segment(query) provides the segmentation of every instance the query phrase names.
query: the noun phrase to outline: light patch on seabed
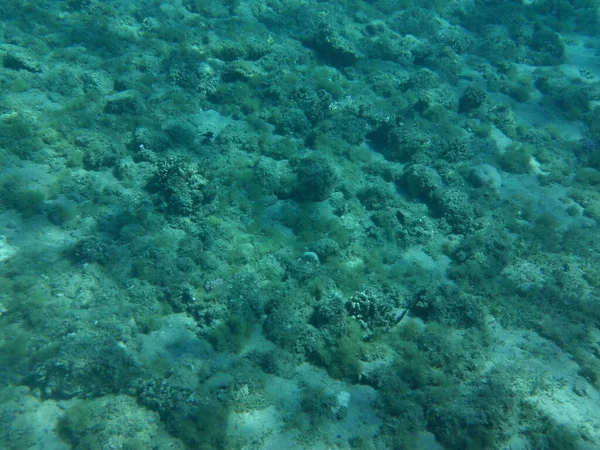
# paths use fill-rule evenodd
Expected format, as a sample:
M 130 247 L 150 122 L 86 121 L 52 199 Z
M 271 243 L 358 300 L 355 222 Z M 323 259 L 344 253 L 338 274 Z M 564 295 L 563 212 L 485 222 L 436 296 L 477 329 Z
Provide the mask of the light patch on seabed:
M 578 374 L 580 367 L 570 356 L 554 343 L 529 330 L 517 329 L 507 330 L 491 318 L 489 328 L 494 340 L 494 344 L 489 354 L 486 370 L 491 370 L 496 367 L 502 367 L 513 380 L 514 389 L 526 398 L 537 410 L 550 417 L 558 424 L 565 426 L 581 435 L 591 448 L 600 448 L 600 393 L 586 380 Z

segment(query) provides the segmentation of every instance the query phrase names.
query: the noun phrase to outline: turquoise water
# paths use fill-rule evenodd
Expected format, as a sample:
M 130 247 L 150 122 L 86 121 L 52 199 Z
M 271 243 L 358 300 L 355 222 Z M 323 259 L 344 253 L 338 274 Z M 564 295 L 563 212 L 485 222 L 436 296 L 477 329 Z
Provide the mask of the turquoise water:
M 171 1 L 5 0 L 0 25 L 0 449 L 359 449 L 369 450 L 458 449 L 600 449 L 600 3 L 595 0 L 451 1 L 175 0 Z

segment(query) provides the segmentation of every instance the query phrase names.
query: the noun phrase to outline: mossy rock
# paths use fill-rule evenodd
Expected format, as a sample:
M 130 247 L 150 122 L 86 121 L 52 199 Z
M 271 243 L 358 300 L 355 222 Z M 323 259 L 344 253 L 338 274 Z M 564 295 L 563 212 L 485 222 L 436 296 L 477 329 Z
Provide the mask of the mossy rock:
M 531 173 L 533 169 L 533 148 L 529 145 L 513 144 L 500 156 L 500 163 L 503 169 L 509 172 L 520 174 Z
M 315 155 L 304 158 L 299 160 L 294 163 L 294 171 L 297 178 L 297 183 L 294 192 L 294 196 L 300 200 L 317 202 L 325 200 L 332 194 L 336 186 L 338 178 L 337 172 L 331 162 L 324 157 Z

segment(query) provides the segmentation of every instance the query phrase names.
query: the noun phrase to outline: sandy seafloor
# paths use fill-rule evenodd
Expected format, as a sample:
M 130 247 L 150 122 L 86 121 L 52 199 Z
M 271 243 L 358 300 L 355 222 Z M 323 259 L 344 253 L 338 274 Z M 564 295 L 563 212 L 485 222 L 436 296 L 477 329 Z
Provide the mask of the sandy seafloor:
M 299 0 L 3 0 L 0 34 L 0 449 L 77 449 L 600 449 L 600 4 L 597 0 L 457 1 L 414 0 L 326 1 Z

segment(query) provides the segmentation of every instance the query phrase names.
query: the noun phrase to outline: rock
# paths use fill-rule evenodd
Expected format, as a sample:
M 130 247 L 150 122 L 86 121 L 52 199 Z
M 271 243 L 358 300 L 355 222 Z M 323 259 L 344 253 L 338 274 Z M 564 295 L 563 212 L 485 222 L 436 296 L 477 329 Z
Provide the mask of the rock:
M 304 252 L 302 256 L 302 260 L 315 265 L 319 265 L 320 261 L 318 256 L 315 252 L 307 251 L 308 252 Z
M 350 402 L 351 394 L 346 391 L 342 391 L 338 393 L 336 400 L 336 405 L 332 407 L 332 411 L 337 419 L 340 420 L 346 417 L 348 408 Z
M 497 193 L 502 185 L 502 179 L 498 170 L 489 164 L 480 164 L 472 167 L 469 178 L 472 184 L 477 187 L 482 187 L 490 189 Z
M 18 252 L 18 248 L 14 246 L 10 245 L 6 242 L 6 237 L 0 235 L 0 264 L 12 257 Z

